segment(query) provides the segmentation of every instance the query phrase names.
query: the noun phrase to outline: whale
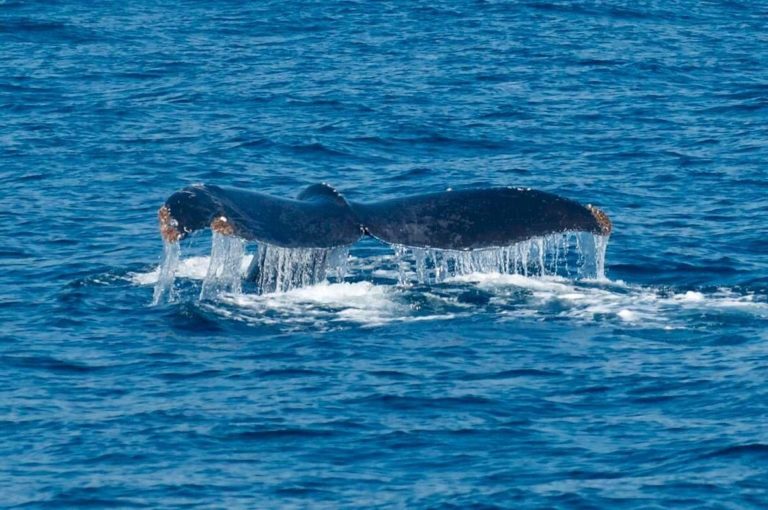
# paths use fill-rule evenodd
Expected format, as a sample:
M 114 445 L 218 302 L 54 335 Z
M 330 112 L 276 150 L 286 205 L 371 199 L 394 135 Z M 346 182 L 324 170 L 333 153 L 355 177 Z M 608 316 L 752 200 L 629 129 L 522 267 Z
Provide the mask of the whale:
M 606 236 L 612 232 L 612 224 L 607 214 L 594 205 L 581 203 L 549 192 L 517 187 L 505 187 L 451 190 L 407 196 L 372 202 L 349 201 L 337 190 L 326 183 L 309 185 L 294 198 L 281 197 L 244 189 L 207 184 L 191 185 L 171 194 L 160 208 L 158 214 L 161 235 L 166 242 L 177 242 L 197 231 L 208 228 L 218 233 L 285 248 L 331 248 L 351 245 L 367 235 L 392 245 L 462 251 L 506 246 L 532 238 L 566 232 L 585 232 Z
M 209 228 L 214 232 L 211 256 L 212 265 L 201 292 L 201 298 L 210 294 L 208 289 L 237 288 L 240 279 L 253 284 L 258 293 L 272 292 L 319 283 L 335 268 L 341 267 L 350 246 L 367 236 L 394 246 L 397 253 L 417 249 L 440 250 L 452 260 L 477 250 L 512 247 L 523 241 L 561 233 L 584 232 L 607 238 L 612 229 L 611 221 L 601 209 L 550 193 L 526 188 L 500 187 L 496 188 L 448 190 L 368 202 L 351 201 L 333 187 L 323 183 L 308 186 L 292 198 L 243 189 L 207 184 L 192 185 L 175 192 L 168 197 L 158 211 L 160 232 L 165 244 L 164 261 L 153 301 L 157 303 L 171 290 L 180 241 L 198 231 Z M 243 245 L 242 241 L 254 241 L 258 247 L 244 276 L 238 274 Z

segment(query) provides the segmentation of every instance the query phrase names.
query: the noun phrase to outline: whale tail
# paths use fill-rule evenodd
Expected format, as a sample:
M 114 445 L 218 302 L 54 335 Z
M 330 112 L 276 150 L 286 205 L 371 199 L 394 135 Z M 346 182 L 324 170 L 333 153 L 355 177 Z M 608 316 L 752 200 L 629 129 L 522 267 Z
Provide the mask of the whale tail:
M 588 232 L 601 235 L 609 235 L 612 227 L 609 217 L 598 208 L 590 205 L 585 206 L 554 194 L 523 188 L 470 189 L 417 195 L 365 204 L 347 201 L 339 192 L 326 184 L 308 186 L 295 200 L 246 190 L 208 185 L 198 185 L 185 188 L 171 195 L 158 212 L 161 234 L 167 242 L 177 242 L 195 231 L 209 227 L 218 233 L 285 248 L 328 248 L 352 245 L 366 234 L 388 243 L 403 246 L 452 250 L 467 250 L 507 246 L 527 239 L 563 232 Z

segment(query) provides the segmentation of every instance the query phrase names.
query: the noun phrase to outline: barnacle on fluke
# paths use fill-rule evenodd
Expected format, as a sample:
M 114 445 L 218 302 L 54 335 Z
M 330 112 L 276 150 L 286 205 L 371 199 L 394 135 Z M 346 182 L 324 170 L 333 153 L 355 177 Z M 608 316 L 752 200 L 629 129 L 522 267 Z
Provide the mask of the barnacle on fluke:
M 601 230 L 599 234 L 608 236 L 612 231 L 612 223 L 606 213 L 600 209 L 590 204 L 586 206 L 588 210 L 589 209 L 595 219 L 600 226 Z

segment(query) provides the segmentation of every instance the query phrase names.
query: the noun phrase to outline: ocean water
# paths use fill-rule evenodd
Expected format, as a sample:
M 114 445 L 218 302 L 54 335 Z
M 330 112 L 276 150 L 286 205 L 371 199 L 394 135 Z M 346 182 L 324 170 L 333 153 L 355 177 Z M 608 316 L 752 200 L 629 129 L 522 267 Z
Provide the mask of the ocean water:
M 5 0 L 0 9 L 0 508 L 348 508 L 765 509 L 768 504 L 768 7 L 763 1 L 318 2 L 69 2 Z M 265 295 L 231 282 L 198 299 L 210 264 L 211 236 L 203 233 L 182 244 L 172 302 L 151 306 L 163 255 L 155 214 L 165 197 L 182 186 L 199 182 L 238 186 L 290 197 L 316 182 L 329 182 L 351 199 L 365 201 L 449 188 L 525 185 L 601 206 L 614 221 L 602 279 L 575 270 L 543 274 L 496 273 L 487 267 L 419 283 L 417 256 L 403 263 L 392 248 L 368 239 L 349 250 L 346 272 L 318 284 Z

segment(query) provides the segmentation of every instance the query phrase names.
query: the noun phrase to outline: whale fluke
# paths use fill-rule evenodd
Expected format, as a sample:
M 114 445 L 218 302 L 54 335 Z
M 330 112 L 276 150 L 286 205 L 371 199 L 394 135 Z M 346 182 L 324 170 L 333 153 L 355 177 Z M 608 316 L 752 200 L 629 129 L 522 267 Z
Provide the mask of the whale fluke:
M 159 214 L 162 236 L 169 241 L 178 241 L 193 232 L 209 226 L 220 233 L 287 248 L 327 248 L 354 244 L 364 233 L 359 221 L 348 204 L 339 193 L 326 185 L 313 185 L 303 191 L 297 199 L 283 198 L 246 190 L 208 185 L 195 185 L 183 189 L 171 195 L 160 210 Z
M 159 211 L 161 234 L 169 242 L 178 241 L 194 231 L 209 227 L 220 233 L 285 248 L 327 248 L 351 245 L 366 234 L 388 243 L 406 246 L 452 250 L 466 250 L 507 246 L 530 238 L 563 232 L 576 231 L 607 235 L 611 232 L 611 223 L 606 214 L 596 207 L 582 205 L 574 201 L 547 192 L 518 188 L 469 189 L 417 195 L 365 204 L 347 201 L 339 192 L 325 184 L 308 186 L 295 200 L 245 190 L 208 185 L 189 186 L 171 195 Z
M 599 210 L 550 193 L 523 188 L 492 188 L 449 191 L 405 197 L 368 204 L 351 204 L 354 212 L 358 215 L 368 234 L 388 243 L 410 246 L 454 250 L 465 250 L 505 246 L 528 239 L 566 231 L 581 231 L 607 235 L 611 228 L 609 219 Z

